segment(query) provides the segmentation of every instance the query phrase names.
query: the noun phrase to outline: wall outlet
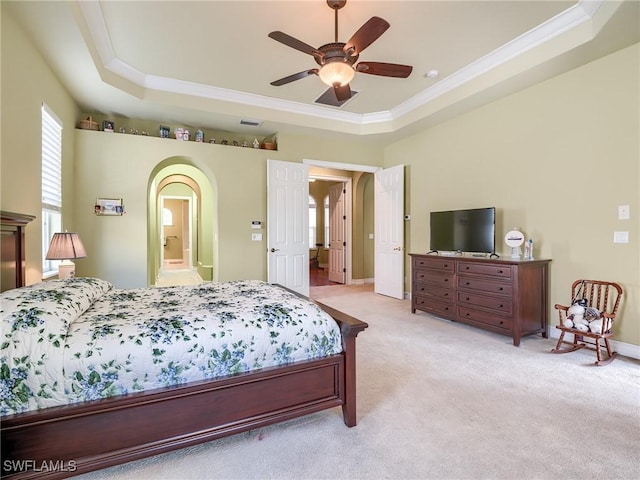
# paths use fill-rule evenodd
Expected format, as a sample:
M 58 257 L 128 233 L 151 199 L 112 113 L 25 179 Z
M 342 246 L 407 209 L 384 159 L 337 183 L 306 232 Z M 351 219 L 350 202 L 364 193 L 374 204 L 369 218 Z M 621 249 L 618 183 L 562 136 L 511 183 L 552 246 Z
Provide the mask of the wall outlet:
M 630 206 L 628 205 L 619 205 L 618 208 L 618 219 L 621 220 L 626 220 L 630 219 Z
M 253 233 L 251 237 L 252 241 L 262 241 L 262 233 Z

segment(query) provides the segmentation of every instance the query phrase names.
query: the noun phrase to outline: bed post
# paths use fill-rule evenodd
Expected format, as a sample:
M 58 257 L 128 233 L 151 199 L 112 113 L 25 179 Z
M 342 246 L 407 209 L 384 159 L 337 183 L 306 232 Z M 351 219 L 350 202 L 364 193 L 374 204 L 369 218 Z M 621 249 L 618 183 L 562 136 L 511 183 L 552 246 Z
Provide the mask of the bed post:
M 344 376 L 344 397 L 342 406 L 344 422 L 349 428 L 357 425 L 356 407 L 356 338 L 359 333 L 369 326 L 368 324 L 322 303 L 315 301 L 318 305 L 338 322 L 341 328 L 345 367 Z

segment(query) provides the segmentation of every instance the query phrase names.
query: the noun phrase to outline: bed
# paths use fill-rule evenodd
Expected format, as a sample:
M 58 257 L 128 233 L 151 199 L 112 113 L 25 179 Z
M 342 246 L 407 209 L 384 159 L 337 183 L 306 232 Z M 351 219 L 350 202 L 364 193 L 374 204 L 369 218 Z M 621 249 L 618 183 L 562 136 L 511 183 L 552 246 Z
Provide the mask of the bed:
M 356 337 L 368 324 L 319 303 L 309 301 L 285 289 L 257 281 L 214 283 L 197 286 L 118 290 L 103 280 L 82 278 L 47 282 L 2 292 L 2 314 L 3 323 L 0 374 L 2 382 L 2 478 L 64 478 L 253 429 L 330 408 L 341 407 L 345 425 L 356 426 Z M 209 324 L 216 324 L 216 330 L 209 330 Z

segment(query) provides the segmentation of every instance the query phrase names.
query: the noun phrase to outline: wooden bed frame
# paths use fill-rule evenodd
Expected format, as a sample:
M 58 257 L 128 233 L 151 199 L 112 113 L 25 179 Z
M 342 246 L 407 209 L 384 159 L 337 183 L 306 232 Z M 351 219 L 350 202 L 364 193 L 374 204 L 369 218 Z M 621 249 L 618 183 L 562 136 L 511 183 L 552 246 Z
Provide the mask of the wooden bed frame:
M 342 334 L 343 353 L 320 359 L 295 363 L 232 376 L 212 381 L 193 382 L 183 385 L 66 406 L 56 407 L 3 417 L 0 429 L 2 461 L 2 478 L 20 479 L 41 478 L 51 479 L 64 478 L 193 445 L 335 407 L 341 406 L 344 422 L 349 427 L 356 426 L 356 336 L 369 325 L 364 322 L 317 302 L 319 306 L 339 322 Z M 24 258 L 16 258 L 14 262 L 22 264 Z

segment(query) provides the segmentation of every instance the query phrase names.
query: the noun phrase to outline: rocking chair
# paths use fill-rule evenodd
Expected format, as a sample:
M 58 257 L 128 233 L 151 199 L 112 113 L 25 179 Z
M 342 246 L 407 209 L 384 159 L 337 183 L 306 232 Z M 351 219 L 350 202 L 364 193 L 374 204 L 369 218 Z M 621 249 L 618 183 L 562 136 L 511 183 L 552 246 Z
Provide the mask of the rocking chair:
M 612 329 L 623 294 L 623 289 L 619 284 L 611 282 L 580 279 L 572 283 L 571 297 L 574 302 L 582 300 L 582 304 L 586 303 L 589 311 L 598 313 L 599 317 L 594 320 L 595 325 L 589 324 L 589 327 L 578 328 L 574 326 L 568 326 L 573 322 L 566 322 L 567 318 L 571 319 L 569 311 L 571 307 L 558 304 L 554 306 L 559 315 L 559 323 L 556 327 L 562 332 L 555 348 L 550 351 L 554 353 L 568 353 L 583 348 L 587 348 L 596 351 L 597 359 L 595 365 L 601 366 L 610 363 L 618 353 L 611 351 L 609 339 L 613 336 Z M 564 340 L 566 333 L 573 334 L 573 341 L 569 342 Z M 603 359 L 603 348 L 607 353 L 607 358 Z M 561 347 L 566 343 L 568 347 Z M 599 342 L 604 341 L 604 346 Z

